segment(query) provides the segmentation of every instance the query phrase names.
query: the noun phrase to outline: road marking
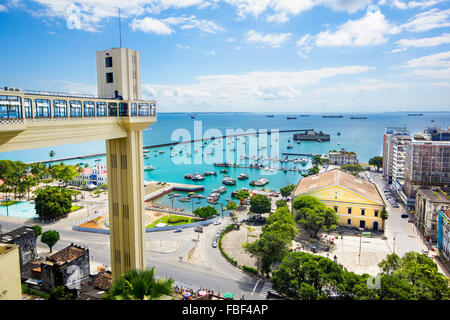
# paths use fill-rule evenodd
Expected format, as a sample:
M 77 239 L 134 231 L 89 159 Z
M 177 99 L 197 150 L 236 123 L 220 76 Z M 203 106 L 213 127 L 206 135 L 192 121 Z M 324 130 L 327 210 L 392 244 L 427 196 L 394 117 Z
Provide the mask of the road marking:
M 272 288 L 271 282 L 269 281 L 265 281 L 264 285 L 260 293 L 260 294 L 262 297 L 266 297 L 268 292 L 269 291 L 273 291 Z
M 258 281 L 256 283 L 254 289 L 253 287 L 252 295 L 253 295 L 259 282 L 260 282 L 260 279 L 258 279 Z

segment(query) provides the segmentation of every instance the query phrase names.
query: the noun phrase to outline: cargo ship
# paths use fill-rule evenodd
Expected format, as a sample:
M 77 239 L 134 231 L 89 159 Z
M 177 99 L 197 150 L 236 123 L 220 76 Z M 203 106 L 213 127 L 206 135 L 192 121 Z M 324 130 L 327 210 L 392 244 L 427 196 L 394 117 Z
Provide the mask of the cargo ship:
M 330 141 L 330 135 L 326 134 L 321 131 L 318 134 L 314 129 L 312 130 L 308 130 L 303 133 L 297 133 L 293 135 L 294 142 L 295 141 L 317 141 L 321 142 L 326 141 Z
M 354 116 L 350 117 L 350 119 L 367 119 L 367 117 L 359 117 Z
M 322 118 L 343 118 L 343 115 L 323 115 Z
M 406 115 L 411 116 L 423 116 L 423 113 L 409 113 Z
M 297 119 L 297 117 L 295 116 L 288 116 L 287 118 L 288 120 L 293 119 Z

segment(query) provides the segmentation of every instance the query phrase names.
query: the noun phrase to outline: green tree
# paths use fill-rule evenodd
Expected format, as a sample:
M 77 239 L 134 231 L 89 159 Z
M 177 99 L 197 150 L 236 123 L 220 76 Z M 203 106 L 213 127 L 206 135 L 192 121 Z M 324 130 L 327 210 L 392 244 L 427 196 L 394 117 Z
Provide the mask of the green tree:
M 41 235 L 42 233 L 42 227 L 38 225 L 35 225 L 30 228 L 34 229 L 35 232 L 37 237 Z
M 261 214 L 268 213 L 271 211 L 271 200 L 266 196 L 265 195 L 255 194 L 250 199 L 250 211 L 261 216 Z
M 365 171 L 365 170 L 362 166 L 355 164 L 348 164 L 344 165 L 341 165 L 341 169 L 351 174 L 356 176 L 361 172 Z
M 72 299 L 72 295 L 68 294 L 64 286 L 58 286 L 50 293 L 49 300 L 70 300 Z
M 271 265 L 275 262 L 281 261 L 281 260 L 289 251 L 288 245 L 291 243 L 292 239 L 286 233 L 274 231 L 267 231 L 262 233 L 257 241 L 247 244 L 245 248 L 251 255 L 256 255 L 261 262 L 260 269 L 263 273 L 269 273 Z
M 321 230 L 328 231 L 334 230 L 338 225 L 338 219 L 336 214 L 333 209 L 328 208 L 318 200 L 311 196 L 301 196 L 296 198 L 294 202 L 293 207 L 298 210 L 297 218 L 297 222 L 302 225 L 311 232 L 312 236 L 317 237 L 317 235 Z
M 287 202 L 284 200 L 277 200 L 276 203 L 277 208 L 284 207 L 288 207 Z
M 51 161 L 53 161 L 53 157 L 54 158 L 56 154 L 55 151 L 51 150 L 49 153 L 49 158 L 50 156 Z
M 213 216 L 218 214 L 216 208 L 212 206 L 206 206 L 204 207 L 200 207 L 194 210 L 193 212 L 195 215 L 204 219 L 206 219 Z
M 380 217 L 382 220 L 382 230 L 384 230 L 385 222 L 388 219 L 389 215 L 386 209 L 385 205 L 383 205 L 383 207 L 380 213 Z
M 111 287 L 102 298 L 112 300 L 154 300 L 163 296 L 172 294 L 172 286 L 175 280 L 171 279 L 155 279 L 155 267 L 149 270 L 132 270 L 121 275 L 121 277 L 113 283 Z
M 69 190 L 56 187 L 48 187 L 48 186 L 37 191 L 37 195 L 35 201 L 35 208 L 36 212 L 41 220 L 55 219 L 66 215 L 70 212 L 72 205 L 72 200 L 71 196 L 72 194 Z
M 296 185 L 292 184 L 284 187 L 280 188 L 280 192 L 282 196 L 283 197 L 285 198 L 290 196 L 294 189 L 295 189 Z
M 241 206 L 245 205 L 245 201 L 250 197 L 250 192 L 247 190 L 241 190 L 239 191 L 238 191 L 235 197 L 240 200 L 240 206 Z
M 313 156 L 311 160 L 312 160 L 312 164 L 313 166 L 317 166 L 327 164 L 329 163 L 329 159 L 325 158 L 323 158 L 319 155 L 314 155 L 316 156 Z
M 287 207 L 280 207 L 266 219 L 266 224 L 263 228 L 263 231 L 258 240 L 252 243 L 246 245 L 246 249 L 249 253 L 257 256 L 261 261 L 260 269 L 266 273 L 270 272 L 270 267 L 275 262 L 279 262 L 288 253 L 290 243 L 291 245 L 292 240 L 297 234 L 296 223 Z
M 228 201 L 226 207 L 225 205 L 225 209 L 230 211 L 230 216 L 234 216 L 234 209 L 235 211 L 238 207 L 237 203 L 233 201 Z
M 379 156 L 375 156 L 369 160 L 369 165 L 372 165 L 377 167 L 377 171 L 379 171 L 380 168 L 383 167 L 383 157 Z
M 344 280 L 342 268 L 336 263 L 328 258 L 303 252 L 292 252 L 285 256 L 277 270 L 273 272 L 271 279 L 273 287 L 277 292 L 293 299 L 305 299 L 317 298 L 320 296 L 328 297 L 337 292 L 337 285 Z
M 424 254 L 413 252 L 407 252 L 403 257 L 399 258 L 394 254 L 388 255 L 386 259 L 380 262 L 378 266 L 382 269 L 381 286 L 379 294 L 382 299 L 388 299 L 401 300 L 408 299 L 431 300 L 446 300 L 450 299 L 450 294 L 449 279 L 439 272 L 436 264 L 433 259 Z
M 312 300 L 333 298 L 334 299 L 373 300 L 378 298 L 375 291 L 368 288 L 367 284 L 368 274 L 359 275 L 342 269 L 337 263 L 325 257 L 304 252 L 292 252 L 284 257 L 278 269 L 274 271 L 271 279 L 274 289 L 278 292 L 292 299 Z
M 308 168 L 307 174 L 310 175 L 314 175 L 319 173 L 320 172 L 320 168 L 316 165 L 317 166 L 314 166 L 309 169 Z
M 41 242 L 42 242 L 49 246 L 50 252 L 52 252 L 52 248 L 59 240 L 60 239 L 59 234 L 57 231 L 53 230 L 49 230 L 42 233 L 41 238 Z

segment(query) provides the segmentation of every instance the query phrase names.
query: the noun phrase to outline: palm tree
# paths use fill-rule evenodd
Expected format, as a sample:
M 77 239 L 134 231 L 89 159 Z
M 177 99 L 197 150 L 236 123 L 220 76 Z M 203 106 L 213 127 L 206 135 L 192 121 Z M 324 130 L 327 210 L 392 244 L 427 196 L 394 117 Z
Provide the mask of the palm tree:
M 114 282 L 110 288 L 103 297 L 104 299 L 117 300 L 153 300 L 165 295 L 170 295 L 172 292 L 172 286 L 174 282 L 173 278 L 167 279 L 155 279 L 155 268 L 147 270 L 132 270 L 122 274 L 120 278 Z
M 53 162 L 53 158 L 54 158 L 56 154 L 55 151 L 51 150 L 49 154 L 49 156 Z

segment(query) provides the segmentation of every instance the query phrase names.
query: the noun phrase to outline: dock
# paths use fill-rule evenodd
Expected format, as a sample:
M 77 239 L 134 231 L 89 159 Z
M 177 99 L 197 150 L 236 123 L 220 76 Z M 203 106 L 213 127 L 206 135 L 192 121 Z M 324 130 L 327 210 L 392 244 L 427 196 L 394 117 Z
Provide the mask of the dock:
M 203 185 L 194 185 L 178 183 L 174 183 L 168 182 L 169 183 L 165 183 L 164 187 L 154 191 L 144 196 L 144 200 L 145 202 L 150 201 L 163 195 L 169 193 L 173 191 L 192 192 L 196 192 L 205 190 Z

